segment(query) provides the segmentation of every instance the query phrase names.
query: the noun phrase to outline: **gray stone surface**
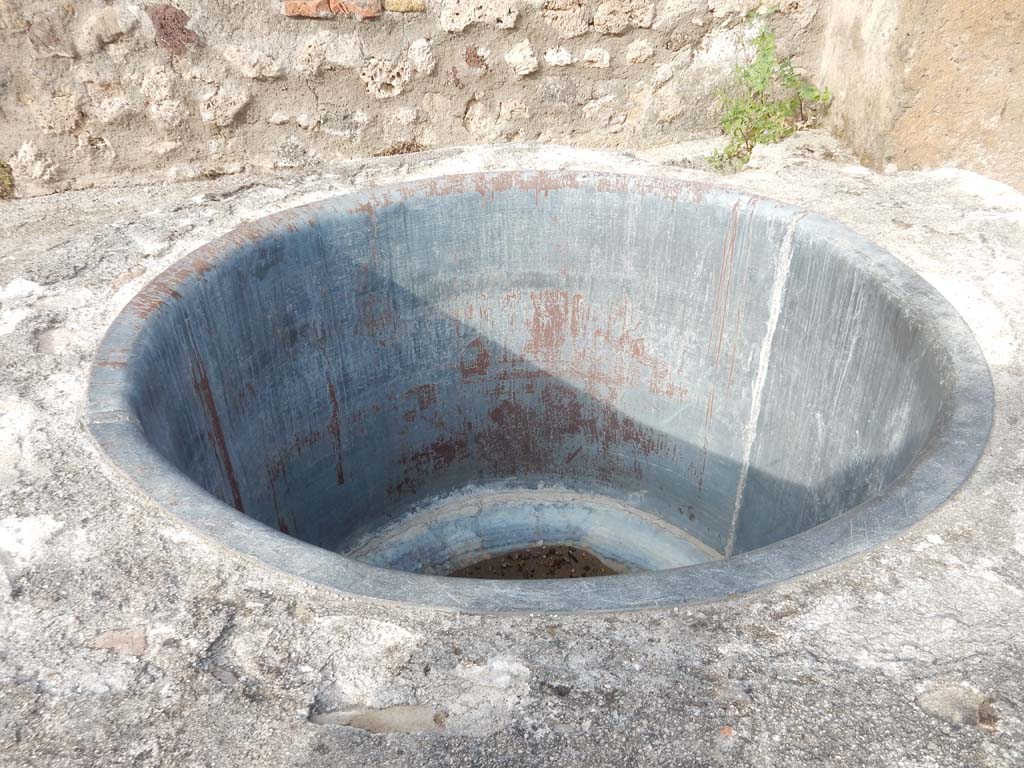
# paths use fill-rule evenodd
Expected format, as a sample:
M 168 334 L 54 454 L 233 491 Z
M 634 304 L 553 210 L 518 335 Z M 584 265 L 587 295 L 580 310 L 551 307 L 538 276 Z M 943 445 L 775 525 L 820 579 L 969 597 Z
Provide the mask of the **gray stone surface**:
M 89 362 L 105 326 L 144 283 L 183 254 L 243 221 L 364 185 L 446 173 L 522 167 L 643 171 L 645 160 L 552 147 L 482 148 L 353 163 L 313 174 L 293 172 L 73 193 L 0 204 L 0 627 L 0 766 L 490 765 L 1015 766 L 1024 762 L 1024 491 L 1024 440 L 1021 436 L 1024 316 L 1018 296 L 1024 281 L 1024 198 L 980 176 L 955 170 L 877 175 L 854 164 L 826 138 L 811 134 L 756 153 L 749 170 L 719 182 L 831 215 L 904 260 L 943 293 L 968 321 L 988 358 L 996 390 L 995 424 L 986 454 L 962 491 L 907 534 L 854 559 L 773 589 L 722 603 L 626 614 L 475 617 L 345 599 L 250 562 L 194 536 L 131 490 L 98 453 L 81 424 Z M 686 147 L 649 154 L 659 173 L 698 179 Z

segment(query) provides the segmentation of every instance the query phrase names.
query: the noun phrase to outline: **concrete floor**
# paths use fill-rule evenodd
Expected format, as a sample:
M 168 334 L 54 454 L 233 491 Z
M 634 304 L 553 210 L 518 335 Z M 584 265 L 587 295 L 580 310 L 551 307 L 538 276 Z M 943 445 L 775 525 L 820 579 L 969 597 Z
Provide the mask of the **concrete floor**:
M 1019 766 L 1024 764 L 1024 482 L 1024 196 L 975 174 L 953 170 L 879 175 L 857 166 L 825 136 L 811 133 L 756 153 L 751 169 L 720 182 L 832 215 L 907 262 L 946 295 L 972 326 L 990 363 L 998 402 L 987 454 L 960 493 L 904 536 L 855 559 L 768 591 L 716 604 L 620 615 L 476 617 L 355 601 L 299 582 L 202 541 L 132 492 L 91 445 L 80 422 L 89 361 L 101 335 L 120 307 L 150 278 L 195 247 L 245 220 L 364 185 L 453 172 L 519 167 L 575 167 L 708 178 L 685 168 L 693 148 L 667 149 L 638 158 L 547 147 L 477 148 L 354 163 L 310 175 L 231 176 L 201 182 L 95 190 L 0 203 L 0 766 L 500 766 Z

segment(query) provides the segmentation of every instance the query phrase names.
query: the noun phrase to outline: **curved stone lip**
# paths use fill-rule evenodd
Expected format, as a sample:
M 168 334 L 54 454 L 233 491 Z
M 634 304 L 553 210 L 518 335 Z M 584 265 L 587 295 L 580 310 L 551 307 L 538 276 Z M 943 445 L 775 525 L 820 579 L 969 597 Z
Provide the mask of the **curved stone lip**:
M 306 225 L 324 210 L 366 211 L 411 197 L 477 192 L 486 199 L 491 192 L 513 188 L 543 194 L 548 190 L 588 186 L 598 190 L 654 194 L 699 201 L 707 197 L 728 201 L 766 199 L 720 187 L 662 177 L 574 171 L 518 171 L 444 176 L 374 188 L 305 205 L 248 223 L 192 252 L 156 277 L 117 316 L 98 348 L 90 375 L 84 424 L 105 454 L 125 476 L 163 509 L 198 534 L 262 564 L 350 597 L 413 607 L 486 614 L 525 613 L 617 612 L 715 601 L 764 588 L 837 563 L 898 535 L 947 500 L 968 479 L 988 440 L 994 409 L 993 383 L 985 358 L 967 323 L 937 290 L 895 257 L 833 220 L 772 201 L 783 214 L 804 214 L 797 226 L 846 244 L 844 252 L 902 302 L 945 357 L 950 393 L 931 436 L 913 464 L 882 494 L 811 529 L 762 548 L 725 559 L 669 570 L 577 580 L 493 581 L 421 575 L 370 566 L 287 536 L 242 514 L 208 493 L 165 459 L 148 443 L 132 408 L 131 366 L 149 317 L 180 296 L 177 288 L 213 269 L 239 245 L 279 229 Z

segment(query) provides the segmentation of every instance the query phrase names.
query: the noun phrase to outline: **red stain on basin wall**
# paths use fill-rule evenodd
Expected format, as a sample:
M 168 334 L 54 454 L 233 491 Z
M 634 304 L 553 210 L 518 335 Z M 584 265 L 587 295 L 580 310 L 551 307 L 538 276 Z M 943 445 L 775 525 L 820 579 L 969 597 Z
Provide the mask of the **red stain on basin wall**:
M 483 478 L 540 475 L 572 477 L 596 476 L 607 482 L 642 480 L 648 457 L 655 454 L 674 455 L 675 448 L 654 429 L 619 411 L 618 396 L 627 390 L 644 390 L 660 399 L 685 402 L 689 395 L 673 365 L 655 353 L 642 334 L 643 317 L 626 298 L 607 306 L 591 305 L 583 293 L 556 289 L 477 296 L 449 313 L 478 331 L 462 349 L 458 365 L 462 390 L 456 400 L 439 405 L 441 415 L 429 422 L 435 429 L 423 430 L 423 403 L 409 403 L 426 385 L 406 390 L 404 404 L 394 418 L 420 426 L 400 430 L 406 449 L 399 460 L 401 478 L 389 487 L 390 499 L 418 493 L 430 477 L 465 461 L 483 468 Z M 490 339 L 522 339 L 520 352 Z M 464 413 L 454 402 L 468 404 L 472 412 Z M 429 389 L 432 407 L 438 394 Z M 476 410 L 475 405 L 488 403 L 486 410 Z
M 406 391 L 406 395 L 411 396 L 416 398 L 419 410 L 421 412 L 435 405 L 437 398 L 436 385 L 432 384 L 424 384 Z
M 739 229 L 739 201 L 733 205 L 722 248 L 722 252 L 714 299 L 714 317 L 711 336 L 709 340 L 709 353 L 713 350 L 716 368 L 719 363 L 722 349 L 733 280 L 733 272 Z
M 643 323 L 627 298 L 605 311 L 590 305 L 582 294 L 550 289 L 530 294 L 530 307 L 525 321 L 529 334 L 524 351 L 546 370 L 567 380 L 583 382 L 589 394 L 613 400 L 621 389 L 646 385 L 651 393 L 680 402 L 686 401 L 688 395 L 686 387 L 676 381 L 669 363 L 652 352 L 645 338 L 636 334 Z
M 375 292 L 362 295 L 358 300 L 359 314 L 359 328 L 364 335 L 380 337 L 382 345 L 385 339 L 393 337 L 397 330 L 395 314 L 390 295 Z
M 469 456 L 469 424 L 463 431 L 440 437 L 419 449 L 405 453 L 398 459 L 403 471 L 403 478 L 388 488 L 388 497 L 393 498 L 416 494 L 421 483 L 433 475 L 444 470 Z
M 211 430 L 209 434 L 226 475 L 232 495 L 235 508 L 239 511 L 244 513 L 244 506 L 219 415 L 206 371 L 201 361 L 195 360 L 192 370 L 193 386 L 199 396 L 211 425 Z
M 532 313 L 527 322 L 530 335 L 525 351 L 541 362 L 551 362 L 558 359 L 561 349 L 565 345 L 567 336 L 578 337 L 584 324 L 582 295 L 554 289 L 546 289 L 530 294 Z
M 459 366 L 460 371 L 463 381 L 476 377 L 486 376 L 491 364 L 491 355 L 488 349 L 486 339 L 478 337 L 468 344 Z

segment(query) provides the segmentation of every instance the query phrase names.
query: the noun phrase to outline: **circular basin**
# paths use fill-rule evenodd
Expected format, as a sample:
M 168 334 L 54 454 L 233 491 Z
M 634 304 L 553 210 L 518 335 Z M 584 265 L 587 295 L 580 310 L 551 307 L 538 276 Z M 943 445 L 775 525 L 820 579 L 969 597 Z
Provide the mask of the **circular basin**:
M 772 584 L 847 557 L 900 532 L 948 497 L 965 480 L 984 446 L 991 425 L 992 387 L 985 361 L 963 320 L 936 291 L 899 261 L 833 221 L 765 199 L 691 183 L 644 177 L 555 172 L 516 172 L 438 178 L 329 199 L 247 224 L 175 264 L 137 295 L 113 324 L 96 356 L 89 396 L 89 429 L 112 460 L 159 505 L 212 539 L 277 568 L 344 592 L 369 598 L 479 612 L 617 610 L 715 599 Z M 586 580 L 493 581 L 445 577 L 503 553 L 544 545 L 583 549 L 619 574 Z

